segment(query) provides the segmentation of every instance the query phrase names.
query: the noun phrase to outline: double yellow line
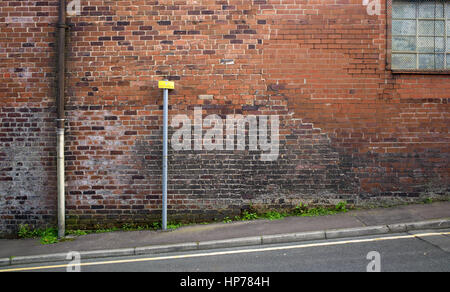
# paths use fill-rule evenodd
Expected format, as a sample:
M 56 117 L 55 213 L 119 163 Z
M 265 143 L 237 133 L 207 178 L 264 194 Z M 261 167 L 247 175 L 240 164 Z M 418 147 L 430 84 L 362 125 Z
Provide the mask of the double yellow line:
M 96 262 L 80 263 L 79 266 L 109 265 L 114 264 L 133 263 L 142 262 L 157 261 L 189 258 L 213 256 L 230 255 L 234 254 L 262 252 L 269 251 L 286 250 L 303 248 L 328 246 L 371 242 L 392 240 L 405 239 L 420 237 L 424 237 L 444 235 L 450 235 L 450 232 L 435 232 L 433 233 L 424 233 L 411 235 L 407 235 L 383 237 L 364 239 L 360 239 L 340 241 L 324 242 L 307 244 L 261 248 L 251 249 L 245 249 L 226 251 L 177 255 L 156 257 L 120 260 L 102 261 Z M 66 268 L 68 264 L 61 264 L 59 265 L 54 265 L 31 267 L 18 268 L 4 269 L 0 269 L 0 272 L 30 271 L 35 270 Z

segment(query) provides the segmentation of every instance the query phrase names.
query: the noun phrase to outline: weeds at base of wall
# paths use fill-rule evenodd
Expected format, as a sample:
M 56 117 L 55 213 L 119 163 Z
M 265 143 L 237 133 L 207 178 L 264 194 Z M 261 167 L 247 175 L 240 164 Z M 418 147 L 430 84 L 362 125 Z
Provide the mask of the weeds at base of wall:
M 58 231 L 57 229 L 52 227 L 44 229 L 34 229 L 30 228 L 27 224 L 22 224 L 24 225 L 20 225 L 18 233 L 19 238 L 36 238 L 40 237 L 40 243 L 43 244 L 51 244 L 59 242 L 58 237 Z
M 234 219 L 227 217 L 222 221 L 225 223 L 236 221 L 244 221 L 262 219 L 275 220 L 279 220 L 291 216 L 300 216 L 307 217 L 318 216 L 333 215 L 339 213 L 344 213 L 348 211 L 350 207 L 348 206 L 346 202 L 341 201 L 337 205 L 325 207 L 321 206 L 309 206 L 303 203 L 301 203 L 293 209 L 289 211 L 281 212 L 275 211 L 273 210 L 265 212 L 261 212 L 256 209 L 252 206 L 247 210 L 244 210 L 240 216 L 235 216 Z
M 152 230 L 156 231 L 161 229 L 161 222 L 156 222 L 146 225 L 139 225 L 128 223 L 124 224 L 120 227 L 114 227 L 105 229 L 99 226 L 94 230 L 66 230 L 65 238 L 58 239 L 58 231 L 56 228 L 52 227 L 44 229 L 35 229 L 31 228 L 28 224 L 24 224 L 20 225 L 19 229 L 17 234 L 19 238 L 24 239 L 40 238 L 40 243 L 44 245 L 73 240 L 73 236 L 80 236 L 95 233 L 102 233 L 120 231 L 135 231 Z M 185 225 L 180 223 L 172 222 L 167 225 L 168 230 L 173 230 Z
M 285 211 L 278 211 L 274 210 L 264 211 L 259 210 L 251 204 L 248 209 L 242 210 L 241 214 L 233 217 L 224 217 L 221 221 L 215 220 L 211 222 L 181 223 L 183 222 L 169 222 L 167 226 L 168 230 L 174 230 L 184 226 L 188 226 L 194 224 L 206 224 L 222 222 L 223 223 L 230 223 L 236 221 L 246 221 L 262 219 L 269 220 L 278 220 L 292 216 L 308 217 L 332 215 L 360 209 L 343 201 L 335 205 L 326 207 L 322 206 L 313 206 L 301 203 L 291 210 Z M 40 238 L 40 244 L 52 244 L 60 242 L 74 240 L 74 237 L 98 233 L 136 231 L 157 231 L 162 229 L 162 223 L 159 221 L 147 224 L 125 223 L 118 227 L 112 227 L 106 228 L 99 225 L 95 225 L 93 230 L 66 230 L 66 237 L 61 239 L 57 238 L 57 229 L 53 227 L 42 229 L 32 229 L 28 224 L 21 225 L 17 234 L 19 238 L 25 239 L 28 238 Z M 440 199 L 430 197 L 426 197 L 416 203 L 423 204 L 429 204 L 441 201 L 450 201 L 450 198 Z M 399 206 L 399 204 L 394 204 L 391 206 L 384 206 L 385 208 Z M 367 206 L 362 209 L 372 209 Z M 381 206 L 374 206 L 375 209 Z M 408 206 L 408 203 L 403 204 Z
M 86 235 L 96 233 L 101 233 L 123 231 L 156 231 L 162 229 L 161 222 L 154 222 L 150 224 L 140 224 L 126 223 L 119 227 L 103 228 L 99 225 L 94 226 L 94 230 L 66 230 L 66 237 L 58 240 L 58 232 L 56 228 L 52 227 L 45 229 L 32 229 L 26 224 L 20 226 L 18 233 L 19 238 L 40 238 L 40 244 L 52 244 L 64 241 L 74 240 L 73 237 Z M 241 215 L 236 216 L 232 219 L 228 217 L 225 217 L 222 222 L 227 223 L 235 221 L 247 221 L 260 219 L 275 220 L 279 220 L 289 216 L 318 216 L 333 215 L 339 213 L 343 213 L 348 211 L 348 205 L 344 202 L 340 202 L 334 206 L 328 207 L 311 207 L 302 203 L 298 205 L 293 209 L 288 211 L 282 212 L 272 210 L 265 212 L 261 212 L 252 206 L 248 209 L 242 211 Z M 217 222 L 206 222 L 186 224 L 178 222 L 169 222 L 167 226 L 168 231 L 193 224 L 201 224 L 218 223 Z

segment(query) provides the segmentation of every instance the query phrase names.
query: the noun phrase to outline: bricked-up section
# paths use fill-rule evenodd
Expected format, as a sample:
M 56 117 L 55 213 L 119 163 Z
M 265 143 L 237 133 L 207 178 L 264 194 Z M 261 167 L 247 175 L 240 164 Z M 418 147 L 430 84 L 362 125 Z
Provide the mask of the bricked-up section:
M 386 7 L 382 4 L 381 15 L 369 16 L 361 0 L 334 1 L 260 0 L 81 1 L 81 15 L 69 18 L 70 28 L 67 39 L 67 133 L 66 150 L 67 208 L 69 228 L 158 220 L 161 212 L 162 94 L 156 82 L 166 78 L 175 82 L 177 88 L 170 93 L 170 115 L 184 114 L 193 119 L 194 107 L 202 107 L 203 118 L 214 113 L 225 120 L 227 115 L 278 115 L 280 119 L 280 148 L 278 160 L 268 162 L 259 161 L 261 151 L 175 151 L 169 146 L 169 219 L 202 220 L 235 214 L 250 204 L 271 208 L 288 207 L 303 201 L 326 204 L 343 200 L 360 205 L 416 201 L 426 198 L 449 198 L 449 123 L 450 75 L 394 74 L 385 68 L 388 53 Z M 51 222 L 55 202 L 53 125 L 54 111 L 54 50 L 57 1 L 1 1 L 0 6 L 1 45 L 0 50 L 2 82 L 0 93 L 5 105 L 1 110 L 0 147 L 0 213 L 2 217 L 1 231 L 14 229 L 14 225 L 24 222 L 37 223 Z M 35 188 L 25 191 L 32 180 L 38 182 Z
M 54 104 L 55 58 L 55 24 L 57 17 L 57 1 L 0 1 L 0 8 L 0 138 L 0 234 L 13 232 L 18 229 L 19 224 L 28 224 L 41 227 L 55 223 L 56 202 L 55 139 L 54 121 L 56 117 Z
M 0 200 L 1 220 L 0 224 L 1 230 L 15 230 L 19 224 L 28 224 L 39 226 L 54 222 L 55 208 L 54 188 L 55 184 L 54 165 L 54 144 L 55 137 L 52 125 L 54 120 L 53 109 L 38 108 L 34 107 L 13 108 L 3 107 L 0 113 L 1 128 L 0 133 Z

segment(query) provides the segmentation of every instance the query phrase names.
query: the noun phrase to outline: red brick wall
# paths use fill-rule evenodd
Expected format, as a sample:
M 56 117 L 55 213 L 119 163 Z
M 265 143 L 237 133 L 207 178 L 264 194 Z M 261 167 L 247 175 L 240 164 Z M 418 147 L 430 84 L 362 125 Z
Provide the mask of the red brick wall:
M 424 197 L 448 198 L 449 175 L 449 123 L 450 75 L 394 74 L 386 70 L 387 22 L 384 3 L 381 16 L 369 16 L 361 0 L 335 1 L 263 0 L 85 1 L 81 0 L 82 14 L 69 19 L 71 27 L 67 39 L 67 124 L 66 163 L 68 223 L 77 226 L 132 221 L 142 222 L 159 218 L 161 205 L 161 154 L 162 98 L 156 82 L 165 78 L 175 81 L 176 89 L 170 93 L 170 115 L 185 114 L 192 118 L 194 107 L 202 106 L 204 116 L 211 114 L 276 115 L 280 116 L 280 156 L 275 162 L 260 162 L 258 153 L 250 151 L 173 151 L 169 146 L 169 213 L 172 218 L 209 218 L 236 213 L 250 203 L 276 207 L 288 206 L 299 202 L 328 203 L 344 200 L 360 205 L 394 203 L 420 200 Z M 53 138 L 55 55 L 54 50 L 57 1 L 1 1 L 0 6 L 1 48 L 1 73 L 6 81 L 1 84 L 2 109 L 0 139 L 0 167 L 1 214 L 12 226 L 35 216 L 36 211 L 54 213 L 51 200 L 39 205 L 35 198 L 54 198 L 54 145 Z M 8 190 L 12 183 L 19 185 L 29 177 L 24 174 L 15 175 L 15 160 L 10 152 L 25 137 L 34 141 L 27 149 L 42 159 L 42 170 L 32 173 L 49 191 L 36 190 L 31 199 L 35 209 L 12 207 L 20 205 L 21 187 Z M 26 121 L 39 120 L 41 132 L 33 132 L 33 126 L 11 126 L 10 113 L 19 113 Z M 11 17 L 33 16 L 33 22 L 15 20 Z M 201 99 L 199 95 L 213 95 L 212 99 Z M 22 215 L 29 211 L 29 217 L 13 217 Z M 35 114 L 33 107 L 42 111 Z
M 26 223 L 35 226 L 42 226 L 54 222 L 56 206 L 56 170 L 55 157 L 56 153 L 55 106 L 55 24 L 57 17 L 57 1 L 0 1 L 0 131 L 0 234 L 16 230 L 19 224 Z

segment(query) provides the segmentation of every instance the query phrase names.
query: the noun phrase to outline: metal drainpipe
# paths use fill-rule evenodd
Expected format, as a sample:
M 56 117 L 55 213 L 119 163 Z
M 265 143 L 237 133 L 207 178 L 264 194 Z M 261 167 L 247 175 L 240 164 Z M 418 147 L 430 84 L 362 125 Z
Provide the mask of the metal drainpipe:
M 61 238 L 65 236 L 65 179 L 64 156 L 64 133 L 65 123 L 64 100 L 65 84 L 64 80 L 65 70 L 65 31 L 67 27 L 66 22 L 66 9 L 65 0 L 60 0 L 59 17 L 57 26 L 58 30 L 58 85 L 57 108 L 57 187 L 57 201 L 58 223 L 58 237 Z

